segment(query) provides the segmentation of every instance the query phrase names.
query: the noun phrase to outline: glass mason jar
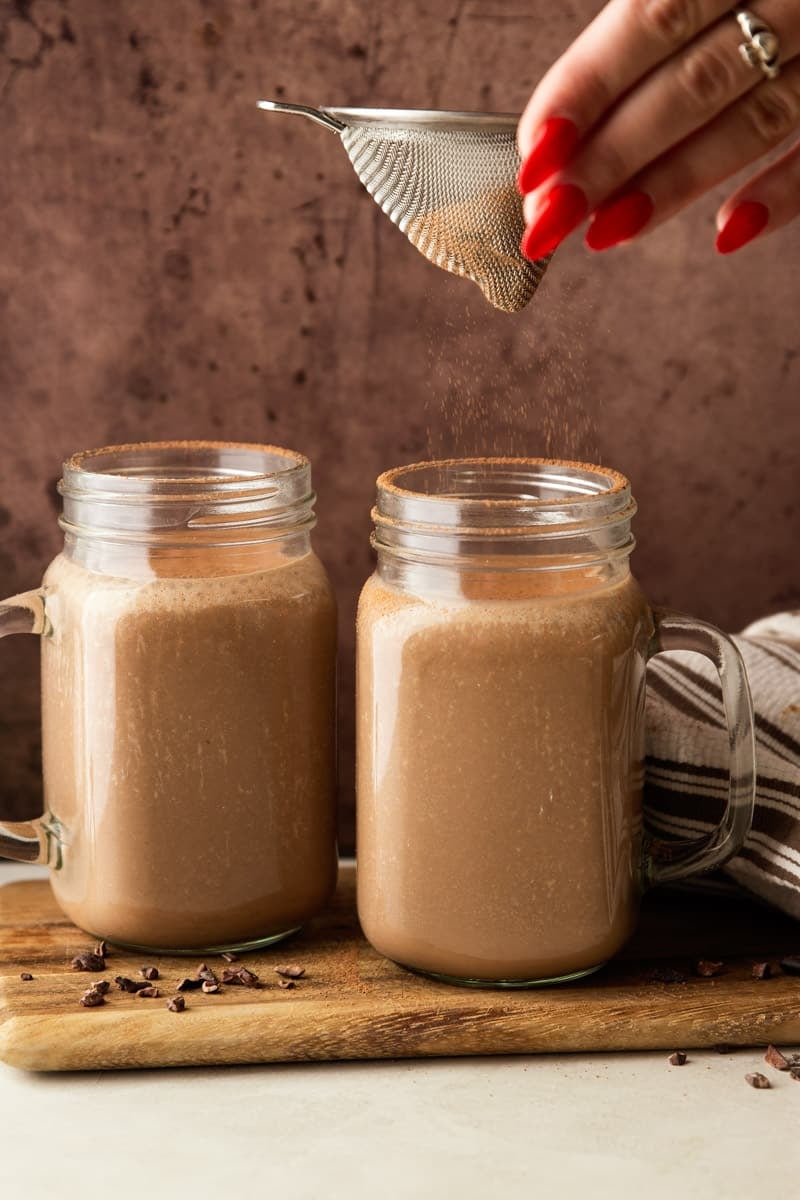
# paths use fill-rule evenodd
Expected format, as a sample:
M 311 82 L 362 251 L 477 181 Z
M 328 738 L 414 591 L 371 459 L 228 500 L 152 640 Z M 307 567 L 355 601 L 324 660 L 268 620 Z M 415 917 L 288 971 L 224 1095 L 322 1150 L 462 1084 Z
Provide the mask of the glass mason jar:
M 0 633 L 31 632 L 42 635 L 42 686 L 45 816 L 36 822 L 0 825 L 0 855 L 50 864 L 55 898 L 68 917 L 91 934 L 131 947 L 178 953 L 265 946 L 295 930 L 324 905 L 335 887 L 335 603 L 325 571 L 310 547 L 314 520 L 309 461 L 300 454 L 270 446 L 205 442 L 175 442 L 113 447 L 76 454 L 65 464 L 62 482 L 64 546 L 38 589 L 0 604 Z
M 378 569 L 363 589 L 358 614 L 357 738 L 358 907 L 364 933 L 378 951 L 406 967 L 461 984 L 520 986 L 567 981 L 594 971 L 619 950 L 634 929 L 642 887 L 717 868 L 740 848 L 752 820 L 755 772 L 751 703 L 741 658 L 732 642 L 711 625 L 650 607 L 629 569 L 635 504 L 626 478 L 604 467 L 531 459 L 427 462 L 386 472 L 378 480 L 374 518 Z M 643 817 L 645 670 L 650 655 L 672 649 L 691 649 L 712 658 L 720 674 L 730 739 L 730 793 L 725 813 L 713 833 L 687 842 L 664 842 L 644 832 Z

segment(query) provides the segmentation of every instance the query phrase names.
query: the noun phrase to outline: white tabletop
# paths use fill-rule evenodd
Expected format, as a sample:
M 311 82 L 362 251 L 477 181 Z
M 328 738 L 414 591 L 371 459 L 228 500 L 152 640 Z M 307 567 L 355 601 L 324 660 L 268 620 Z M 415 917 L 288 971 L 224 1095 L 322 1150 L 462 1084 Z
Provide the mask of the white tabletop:
M 101 1072 L 42 1075 L 0 1066 L 0 1194 L 12 1179 L 25 1200 L 68 1200 L 103 1195 L 123 1200 L 172 1195 L 281 1197 L 290 1200 L 377 1200 L 548 1197 L 560 1200 L 676 1200 L 736 1200 L 771 1195 L 796 1196 L 800 1167 L 800 1084 L 764 1065 L 762 1051 L 745 1050 L 726 1055 L 697 1051 L 682 1069 L 668 1066 L 665 1053 L 570 1055 Z M 0 883 L 36 876 L 38 869 L 0 864 Z M 745 1073 L 758 1070 L 770 1076 L 772 1090 L 757 1091 L 745 1084 Z

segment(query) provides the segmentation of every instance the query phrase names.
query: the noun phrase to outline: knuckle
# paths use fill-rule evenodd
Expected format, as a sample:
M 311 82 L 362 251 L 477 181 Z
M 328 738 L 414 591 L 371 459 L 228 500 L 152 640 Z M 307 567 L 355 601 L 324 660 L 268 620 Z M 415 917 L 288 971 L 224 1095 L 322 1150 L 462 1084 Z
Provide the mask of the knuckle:
M 730 61 L 716 49 L 708 46 L 702 46 L 691 50 L 685 55 L 679 68 L 680 80 L 693 105 L 703 111 L 718 106 L 734 93 L 733 73 Z
M 634 0 L 635 7 L 639 10 L 639 15 L 648 32 L 655 35 L 670 46 L 682 44 L 698 29 L 698 0 Z
M 764 84 L 757 88 L 745 103 L 745 116 L 760 143 L 769 148 L 780 142 L 794 130 L 800 119 L 800 96 L 796 93 L 780 86 Z

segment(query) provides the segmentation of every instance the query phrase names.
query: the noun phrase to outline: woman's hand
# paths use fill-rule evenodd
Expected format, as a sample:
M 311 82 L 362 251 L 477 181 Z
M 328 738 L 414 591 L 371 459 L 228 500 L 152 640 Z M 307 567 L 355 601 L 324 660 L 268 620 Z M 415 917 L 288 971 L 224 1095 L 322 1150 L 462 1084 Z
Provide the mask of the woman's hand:
M 586 244 L 594 250 L 608 249 L 660 224 L 724 179 L 757 160 L 800 129 L 800 0 L 753 0 L 754 9 L 731 11 L 730 0 L 611 0 L 538 84 L 519 122 L 518 143 L 523 162 L 519 178 L 528 225 L 521 248 L 530 260 L 544 257 L 589 216 Z M 765 167 L 725 202 L 717 216 L 717 250 L 728 254 L 756 237 L 779 229 L 800 214 L 800 142 L 770 166 Z M 778 54 L 769 39 L 772 31 L 779 40 Z M 753 65 L 748 64 L 741 45 L 748 46 Z

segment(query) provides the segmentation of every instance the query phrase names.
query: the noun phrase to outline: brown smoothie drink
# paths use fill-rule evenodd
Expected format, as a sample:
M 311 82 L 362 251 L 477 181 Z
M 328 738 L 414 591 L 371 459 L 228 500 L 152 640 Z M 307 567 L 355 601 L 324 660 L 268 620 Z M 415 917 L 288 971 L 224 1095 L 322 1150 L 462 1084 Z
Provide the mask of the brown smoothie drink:
M 255 940 L 296 927 L 325 903 L 335 884 L 333 697 L 334 685 L 335 608 L 329 584 L 315 555 L 286 562 L 250 562 L 247 573 L 213 577 L 214 562 L 193 561 L 202 578 L 158 577 L 142 584 L 97 573 L 59 556 L 45 576 L 55 634 L 43 642 L 43 756 L 48 802 L 65 828 L 64 866 L 51 879 L 60 906 L 81 927 L 125 944 L 181 948 Z
M 128 946 L 189 952 L 265 944 L 297 928 L 324 905 L 335 887 L 335 601 L 325 571 L 310 547 L 314 498 L 307 459 L 282 448 L 225 443 L 153 443 L 83 452 L 64 464 L 64 550 L 49 567 L 43 583 L 42 697 L 45 816 L 43 826 L 54 894 L 66 914 L 87 932 Z
M 360 596 L 357 643 L 357 830 L 359 914 L 365 934 L 376 949 L 402 965 L 459 982 L 519 985 L 557 980 L 594 970 L 622 947 L 635 925 L 642 880 L 645 664 L 654 626 L 647 602 L 629 571 L 630 519 L 635 509 L 625 478 L 604 468 L 534 459 L 474 459 L 415 464 L 380 476 L 374 520 L 378 565 Z
M 631 577 L 607 586 L 575 577 L 555 596 L 532 585 L 504 587 L 502 579 L 486 580 L 479 594 L 446 602 L 412 600 L 373 577 L 363 592 L 359 614 L 358 783 L 359 913 L 366 936 L 384 955 L 410 967 L 467 979 L 517 980 L 554 978 L 605 962 L 632 932 L 638 905 L 643 765 L 644 666 L 640 648 L 650 629 L 646 604 Z

